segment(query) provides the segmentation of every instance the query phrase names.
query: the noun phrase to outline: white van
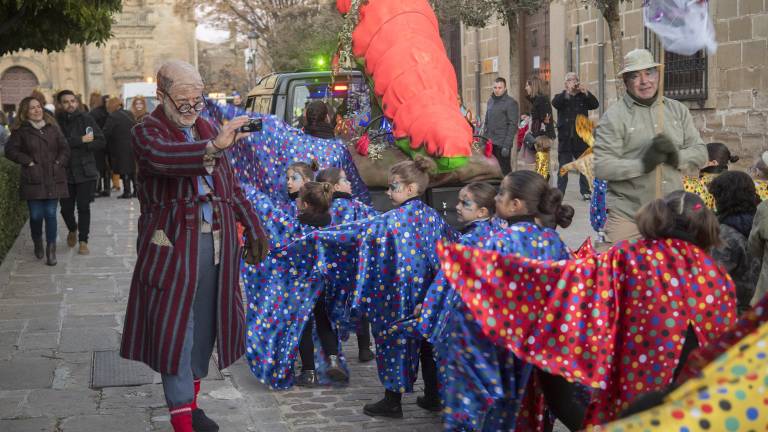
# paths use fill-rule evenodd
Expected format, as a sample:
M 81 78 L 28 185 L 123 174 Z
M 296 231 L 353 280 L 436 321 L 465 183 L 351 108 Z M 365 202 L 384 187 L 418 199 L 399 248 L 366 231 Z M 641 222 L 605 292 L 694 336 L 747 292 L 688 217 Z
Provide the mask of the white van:
M 137 96 L 142 96 L 145 98 L 147 105 L 146 110 L 151 113 L 158 103 L 156 99 L 156 91 L 157 87 L 156 83 L 138 82 L 128 83 L 123 84 L 122 93 L 123 105 L 126 110 L 130 110 L 133 99 Z

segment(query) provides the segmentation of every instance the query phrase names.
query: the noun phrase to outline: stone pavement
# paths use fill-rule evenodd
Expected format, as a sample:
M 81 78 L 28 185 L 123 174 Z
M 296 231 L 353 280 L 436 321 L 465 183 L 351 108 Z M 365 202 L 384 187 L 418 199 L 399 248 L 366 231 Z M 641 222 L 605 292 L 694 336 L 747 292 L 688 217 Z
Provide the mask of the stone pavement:
M 24 228 L 0 269 L 0 431 L 97 432 L 171 431 L 159 380 L 151 384 L 133 387 L 113 387 L 96 390 L 89 389 L 93 351 L 118 350 L 124 312 L 135 255 L 136 226 L 138 215 L 138 200 L 118 200 L 114 198 L 98 198 L 92 207 L 91 256 L 80 256 L 65 244 L 66 226 L 59 220 L 58 266 L 49 267 L 34 258 L 28 228 Z M 293 431 L 441 431 L 440 416 L 424 411 L 415 406 L 415 394 L 405 395 L 403 402 L 405 418 L 401 420 L 381 420 L 362 415 L 362 404 L 380 399 L 384 391 L 377 380 L 375 363 L 361 364 L 356 361 L 356 341 L 354 337 L 344 347 L 350 361 L 352 381 L 348 387 L 271 391 L 255 380 L 242 360 L 223 372 L 224 380 L 211 379 L 203 382 L 200 406 L 220 423 L 222 431 L 272 432 Z M 572 177 L 568 199 L 577 209 L 573 226 L 561 233 L 571 247 L 577 247 L 586 235 L 594 235 L 588 223 L 588 207 L 576 197 L 577 179 Z

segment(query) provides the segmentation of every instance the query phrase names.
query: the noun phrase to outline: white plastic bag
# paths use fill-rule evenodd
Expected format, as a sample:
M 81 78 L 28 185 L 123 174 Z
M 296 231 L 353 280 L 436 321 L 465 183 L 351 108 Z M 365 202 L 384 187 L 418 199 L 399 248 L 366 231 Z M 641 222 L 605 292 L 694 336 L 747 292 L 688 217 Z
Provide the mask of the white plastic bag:
M 692 55 L 705 48 L 711 56 L 716 52 L 717 46 L 714 27 L 708 15 L 708 2 L 704 0 L 646 0 L 644 4 L 644 18 L 645 26 L 655 33 L 661 41 L 664 47 L 668 51 L 683 55 Z

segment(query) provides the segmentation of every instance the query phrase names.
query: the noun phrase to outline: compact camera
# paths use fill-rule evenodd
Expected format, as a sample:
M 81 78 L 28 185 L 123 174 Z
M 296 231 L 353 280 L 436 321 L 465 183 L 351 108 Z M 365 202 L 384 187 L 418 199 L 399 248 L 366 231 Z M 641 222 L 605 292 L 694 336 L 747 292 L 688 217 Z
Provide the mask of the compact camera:
M 245 133 L 249 133 L 261 131 L 263 126 L 261 118 L 251 118 L 248 123 L 240 128 L 237 132 Z

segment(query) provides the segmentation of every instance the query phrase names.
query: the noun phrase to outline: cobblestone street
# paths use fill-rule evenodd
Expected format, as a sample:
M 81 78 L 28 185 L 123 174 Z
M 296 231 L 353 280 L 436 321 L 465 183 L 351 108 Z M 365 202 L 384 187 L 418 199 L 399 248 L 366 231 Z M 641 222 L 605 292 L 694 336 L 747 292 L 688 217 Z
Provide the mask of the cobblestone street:
M 136 225 L 139 211 L 138 200 L 119 200 L 112 198 L 98 198 L 92 207 L 91 256 L 80 256 L 65 244 L 66 226 L 59 220 L 58 265 L 50 268 L 34 258 L 28 226 L 24 227 L 14 246 L 0 268 L 0 432 L 29 431 L 97 432 L 170 431 L 168 416 L 158 375 L 148 384 L 130 387 L 107 387 L 97 390 L 89 388 L 93 378 L 92 361 L 95 352 L 117 350 L 135 255 Z M 377 378 L 375 363 L 361 364 L 357 361 L 356 340 L 352 337 L 345 349 L 351 367 L 351 384 L 343 388 L 294 389 L 289 391 L 271 391 L 254 379 L 243 360 L 219 375 L 214 373 L 203 383 L 200 406 L 221 425 L 221 431 L 436 431 L 441 430 L 440 416 L 418 408 L 415 403 L 416 393 L 403 398 L 404 420 L 381 420 L 362 415 L 362 404 L 381 398 L 383 390 Z M 577 178 L 573 177 L 567 200 L 577 208 L 573 226 L 562 233 L 571 247 L 577 247 L 588 233 L 593 234 L 588 223 L 588 206 L 576 198 Z

